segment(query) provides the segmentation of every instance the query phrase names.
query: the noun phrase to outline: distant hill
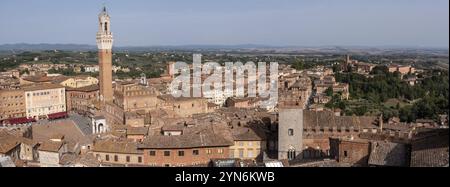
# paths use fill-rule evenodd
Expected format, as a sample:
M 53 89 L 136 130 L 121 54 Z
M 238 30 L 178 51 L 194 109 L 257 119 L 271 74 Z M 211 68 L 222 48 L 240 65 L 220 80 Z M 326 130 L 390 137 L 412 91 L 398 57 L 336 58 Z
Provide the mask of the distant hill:
M 35 51 L 54 50 L 58 50 L 77 51 L 83 51 L 96 50 L 96 46 L 91 45 L 71 44 L 32 44 L 21 43 L 17 44 L 8 44 L 0 45 L 0 51 Z
M 448 48 L 435 48 L 413 47 L 389 46 L 368 47 L 364 46 L 318 46 L 314 47 L 302 46 L 276 46 L 253 44 L 243 44 L 239 45 L 191 45 L 169 46 L 124 46 L 114 47 L 114 51 L 134 51 L 138 52 L 155 51 L 168 51 L 172 50 L 189 51 L 201 52 L 210 51 L 232 51 L 247 52 L 290 53 L 303 53 L 326 54 L 391 54 L 404 53 L 425 54 L 448 55 Z M 32 44 L 21 43 L 17 44 L 8 44 L 0 45 L 0 53 L 2 52 L 11 53 L 9 52 L 19 53 L 25 51 L 63 50 L 66 51 L 96 51 L 97 49 L 96 45 L 73 44 Z

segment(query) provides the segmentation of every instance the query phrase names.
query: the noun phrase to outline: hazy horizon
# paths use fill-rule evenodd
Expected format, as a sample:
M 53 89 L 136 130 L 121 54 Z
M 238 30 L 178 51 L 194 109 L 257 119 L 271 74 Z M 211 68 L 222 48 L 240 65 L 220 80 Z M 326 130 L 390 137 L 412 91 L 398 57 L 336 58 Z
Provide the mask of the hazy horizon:
M 122 47 L 217 45 L 229 46 L 238 45 L 250 45 L 312 47 L 332 46 L 391 47 L 420 47 L 449 48 L 449 0 L 377 0 L 341 0 L 337 2 L 330 0 L 247 0 L 243 1 L 233 0 L 222 2 L 202 0 L 183 1 L 179 0 L 157 0 L 153 1 L 135 0 L 126 1 L 108 0 L 55 1 L 49 0 L 1 0 L 0 5 L 0 40 L 0 45 L 24 43 L 31 44 L 66 44 L 95 45 L 95 35 L 97 31 L 97 17 L 104 1 L 112 18 L 111 26 L 115 39 L 115 46 Z
M 113 48 L 144 48 L 173 47 L 175 48 L 180 47 L 209 47 L 207 46 L 216 47 L 244 47 L 248 46 L 252 47 L 261 48 L 267 47 L 268 48 L 326 48 L 330 47 L 343 48 L 372 48 L 387 49 L 391 48 L 394 49 L 399 48 L 397 49 L 407 48 L 416 49 L 414 48 L 421 49 L 428 49 L 426 48 L 435 49 L 449 49 L 449 46 L 417 46 L 409 45 L 411 46 L 391 45 L 371 45 L 373 46 L 367 45 L 308 45 L 310 46 L 302 45 L 278 45 L 256 44 L 184 44 L 180 45 L 114 45 Z M 72 45 L 87 46 L 91 47 L 96 48 L 96 44 L 71 43 L 28 43 L 21 42 L 17 43 L 8 43 L 0 44 L 0 46 L 15 45 Z

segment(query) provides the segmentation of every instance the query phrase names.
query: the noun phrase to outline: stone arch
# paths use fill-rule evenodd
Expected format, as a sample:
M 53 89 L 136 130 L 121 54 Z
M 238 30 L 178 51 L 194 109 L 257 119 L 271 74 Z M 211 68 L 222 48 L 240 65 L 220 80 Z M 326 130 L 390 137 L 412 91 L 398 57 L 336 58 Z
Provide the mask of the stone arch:
M 104 124 L 103 123 L 99 123 L 97 126 L 97 132 L 99 133 L 103 133 L 104 131 Z

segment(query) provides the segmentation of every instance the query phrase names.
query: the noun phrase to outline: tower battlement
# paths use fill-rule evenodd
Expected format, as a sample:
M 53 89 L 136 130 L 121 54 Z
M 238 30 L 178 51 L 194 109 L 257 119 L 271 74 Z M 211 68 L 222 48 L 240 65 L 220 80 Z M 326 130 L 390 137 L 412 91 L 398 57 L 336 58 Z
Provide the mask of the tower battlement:
M 96 37 L 98 49 L 103 50 L 111 50 L 112 48 L 114 39 L 113 38 L 113 33 L 111 32 L 111 28 L 110 17 L 107 11 L 105 6 L 104 8 L 98 17 L 99 19 L 99 29 L 97 33 L 97 37 Z

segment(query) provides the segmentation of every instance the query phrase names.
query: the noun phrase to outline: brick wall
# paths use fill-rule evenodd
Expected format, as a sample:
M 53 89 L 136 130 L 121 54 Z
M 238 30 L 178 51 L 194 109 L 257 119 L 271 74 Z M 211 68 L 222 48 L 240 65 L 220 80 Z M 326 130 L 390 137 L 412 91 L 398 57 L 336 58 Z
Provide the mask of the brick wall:
M 228 147 L 213 147 L 209 148 L 185 149 L 144 149 L 144 164 L 151 166 L 156 166 L 160 167 L 169 166 L 184 166 L 201 165 L 208 164 L 211 159 L 216 159 L 229 158 L 229 152 Z M 180 150 L 184 152 L 184 156 L 180 156 L 179 154 Z M 166 156 L 164 151 L 169 151 L 170 155 Z M 198 151 L 198 155 L 193 155 L 194 151 Z M 149 154 L 154 151 L 154 156 Z

